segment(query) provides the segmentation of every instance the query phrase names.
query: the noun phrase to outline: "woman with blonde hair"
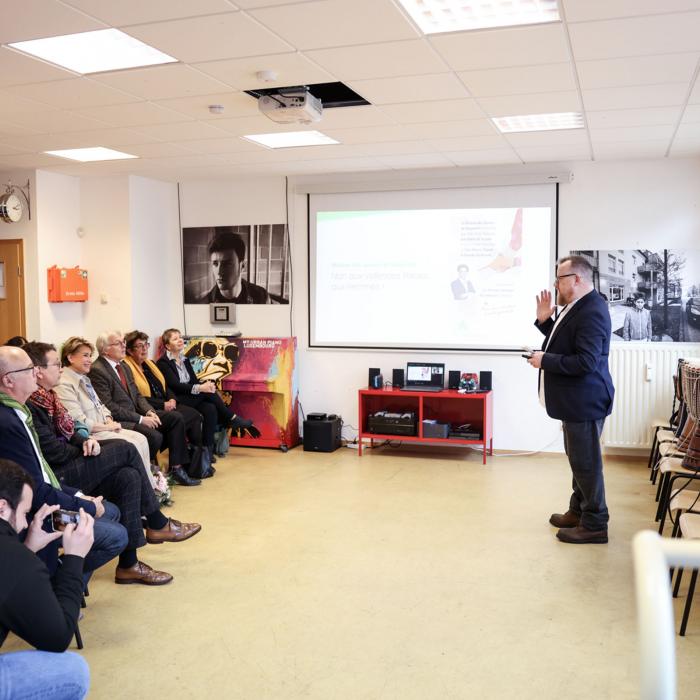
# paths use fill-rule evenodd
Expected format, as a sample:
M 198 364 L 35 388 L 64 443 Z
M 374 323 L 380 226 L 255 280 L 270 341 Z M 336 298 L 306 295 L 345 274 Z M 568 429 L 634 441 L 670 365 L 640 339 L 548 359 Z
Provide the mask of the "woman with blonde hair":
M 110 412 L 99 399 L 88 376 L 95 347 L 87 340 L 76 335 L 67 339 L 61 349 L 61 363 L 64 369 L 59 384 L 53 389 L 74 421 L 79 421 L 87 426 L 92 436 L 99 441 L 118 439 L 126 440 L 134 445 L 139 452 L 152 487 L 156 489 L 156 482 L 151 470 L 148 441 L 144 435 L 132 430 L 123 429 L 119 423 L 114 421 Z

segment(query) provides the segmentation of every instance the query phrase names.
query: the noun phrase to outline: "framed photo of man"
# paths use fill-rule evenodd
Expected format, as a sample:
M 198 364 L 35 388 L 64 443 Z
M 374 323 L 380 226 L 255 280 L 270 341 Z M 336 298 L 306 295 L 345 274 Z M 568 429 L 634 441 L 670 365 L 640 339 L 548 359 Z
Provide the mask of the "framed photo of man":
M 183 295 L 185 304 L 233 303 L 238 304 L 289 304 L 290 280 L 289 244 L 286 224 L 258 224 L 203 227 L 187 227 L 182 229 L 183 255 Z

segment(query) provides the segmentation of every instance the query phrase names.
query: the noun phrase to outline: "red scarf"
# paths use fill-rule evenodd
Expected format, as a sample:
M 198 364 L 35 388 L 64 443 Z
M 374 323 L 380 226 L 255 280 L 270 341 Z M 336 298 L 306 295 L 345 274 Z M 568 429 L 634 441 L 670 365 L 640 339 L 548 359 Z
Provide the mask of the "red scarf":
M 48 391 L 40 386 L 29 398 L 31 402 L 47 411 L 54 425 L 55 432 L 67 440 L 70 440 L 74 432 L 74 421 L 53 390 Z

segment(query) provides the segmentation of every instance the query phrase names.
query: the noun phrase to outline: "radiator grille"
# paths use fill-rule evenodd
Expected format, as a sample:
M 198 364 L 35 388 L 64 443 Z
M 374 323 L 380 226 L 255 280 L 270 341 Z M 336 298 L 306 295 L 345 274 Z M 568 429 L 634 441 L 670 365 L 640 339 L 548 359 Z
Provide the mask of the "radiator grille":
M 700 357 L 700 343 L 666 343 L 660 344 L 624 343 L 613 343 L 610 350 L 610 370 L 616 390 L 613 412 L 607 419 L 603 435 L 603 444 L 610 447 L 642 448 L 651 447 L 652 425 L 654 420 L 664 421 L 669 418 L 673 402 L 673 378 L 679 358 Z M 650 381 L 646 380 L 650 370 Z

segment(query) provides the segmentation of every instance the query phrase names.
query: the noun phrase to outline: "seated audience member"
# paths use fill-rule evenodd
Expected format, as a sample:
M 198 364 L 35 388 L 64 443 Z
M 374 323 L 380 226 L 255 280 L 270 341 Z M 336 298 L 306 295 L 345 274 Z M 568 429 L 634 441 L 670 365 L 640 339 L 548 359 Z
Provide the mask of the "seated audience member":
M 178 329 L 167 329 L 162 336 L 165 353 L 157 362 L 169 389 L 173 391 L 179 403 L 187 405 L 199 411 L 203 418 L 203 441 L 212 456 L 214 451 L 214 436 L 217 424 L 226 429 L 230 427 L 235 430 L 246 431 L 253 437 L 259 437 L 260 433 L 250 420 L 244 419 L 236 415 L 227 407 L 218 393 L 214 381 L 200 382 L 196 376 L 189 360 L 183 352 L 184 341 Z
M 167 386 L 160 370 L 152 360 L 148 359 L 148 351 L 150 346 L 148 334 L 135 330 L 125 335 L 126 355 L 123 361 L 131 370 L 137 390 L 156 411 L 176 411 L 184 419 L 187 437 L 192 450 L 187 472 L 192 479 L 212 477 L 214 472 L 208 459 L 203 460 L 207 463 L 202 464 L 202 416 L 197 410 L 185 405 L 178 405 L 174 393 Z
M 27 398 L 37 389 L 35 376 L 36 369 L 24 349 L 4 345 L 0 350 L 0 457 L 18 463 L 34 480 L 32 512 L 36 512 L 44 505 L 59 505 L 62 509 L 76 511 L 82 508 L 95 518 L 95 541 L 85 561 L 84 568 L 86 572 L 92 572 L 119 554 L 126 547 L 127 533 L 121 524 L 110 519 L 119 517 L 119 510 L 111 504 L 103 504 L 103 498 L 88 496 L 67 485 L 62 485 L 41 453 L 31 413 L 26 405 Z M 58 565 L 58 543 L 52 542 L 38 554 L 44 560 L 52 576 Z
M 188 486 L 200 485 L 200 480 L 190 478 L 182 466 L 189 463 L 189 454 L 187 449 L 184 418 L 178 412 L 156 411 L 138 391 L 130 368 L 122 362 L 125 356 L 125 343 L 119 330 L 101 333 L 96 343 L 99 355 L 92 365 L 89 373 L 89 377 L 99 397 L 115 418 L 124 427 L 143 434 L 148 440 L 151 461 L 155 462 L 158 452 L 162 449 L 168 449 L 169 468 L 177 484 Z
M 158 503 L 144 472 L 138 452 L 130 443 L 120 440 L 110 440 L 100 444 L 92 438 L 87 438 L 75 432 L 72 420 L 53 390 L 59 381 L 61 370 L 56 349 L 48 344 L 33 342 L 24 347 L 37 366 L 38 389 L 29 398 L 28 405 L 31 410 L 43 455 L 63 482 L 81 489 L 85 493 L 103 495 L 118 505 L 121 511 L 121 521 L 129 536 L 120 555 L 116 576 L 117 583 L 126 578 L 133 583 L 133 572 L 140 574 L 136 582 L 154 585 L 172 580 L 170 574 L 155 571 L 137 559 L 136 549 L 145 544 L 141 516 L 145 516 L 150 528 L 160 528 L 166 520 L 159 510 Z
M 0 698 L 38 698 L 56 700 L 80 700 L 87 696 L 90 675 L 88 665 L 80 655 L 66 651 L 76 630 L 83 592 L 82 578 L 84 559 L 93 544 L 93 519 L 81 509 L 78 525 L 68 524 L 63 532 L 46 532 L 42 527 L 44 519 L 58 509 L 57 505 L 40 507 L 29 526 L 24 543 L 17 536 L 27 528 L 27 515 L 32 506 L 34 482 L 27 472 L 14 462 L 2 459 L 0 463 L 0 559 L 3 565 L 3 574 L 0 578 L 0 646 L 11 631 L 36 649 L 0 654 Z M 60 538 L 64 552 L 63 563 L 52 580 L 46 567 L 34 553 Z
M 83 338 L 74 336 L 66 340 L 61 349 L 61 363 L 64 369 L 61 375 L 59 383 L 54 389 L 61 402 L 75 421 L 86 425 L 91 435 L 98 441 L 117 439 L 125 440 L 133 444 L 139 452 L 151 487 L 155 489 L 155 483 L 151 469 L 149 445 L 145 436 L 137 432 L 124 428 L 114 420 L 111 413 L 100 400 L 88 376 L 92 363 L 94 348 L 91 343 Z
M 28 342 L 26 338 L 19 336 L 14 336 L 6 341 L 4 345 L 17 347 L 21 347 Z

